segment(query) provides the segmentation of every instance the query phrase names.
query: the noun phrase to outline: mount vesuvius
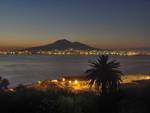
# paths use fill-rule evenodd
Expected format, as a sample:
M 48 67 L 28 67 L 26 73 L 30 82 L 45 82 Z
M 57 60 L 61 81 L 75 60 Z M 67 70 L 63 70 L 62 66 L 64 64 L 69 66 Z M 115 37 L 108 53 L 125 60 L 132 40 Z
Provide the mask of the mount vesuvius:
M 45 45 L 34 47 L 26 49 L 32 51 L 47 50 L 64 50 L 72 48 L 72 49 L 81 50 L 89 50 L 98 49 L 93 47 L 92 47 L 82 43 L 78 42 L 72 42 L 65 39 L 61 39 L 63 40 L 58 40 L 53 43 Z

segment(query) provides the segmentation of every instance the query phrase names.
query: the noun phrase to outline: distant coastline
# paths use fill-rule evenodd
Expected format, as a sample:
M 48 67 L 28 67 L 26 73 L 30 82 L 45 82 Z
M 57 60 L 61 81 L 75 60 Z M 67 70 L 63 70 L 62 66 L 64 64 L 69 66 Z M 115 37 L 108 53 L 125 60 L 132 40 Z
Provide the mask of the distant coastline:
M 58 40 L 50 44 L 48 44 L 40 46 L 28 48 L 22 49 L 4 50 L 0 50 L 0 55 L 94 55 L 92 56 L 99 55 L 105 55 L 122 56 L 150 56 L 150 49 L 101 49 L 92 47 L 88 45 L 84 44 L 80 42 L 72 42 L 65 39 L 61 39 L 63 40 Z
M 78 50 L 71 48 L 70 49 L 62 50 L 39 50 L 35 51 L 27 50 L 2 50 L 0 51 L 0 55 L 65 55 L 63 56 L 68 55 L 92 55 L 94 56 L 97 55 L 95 56 L 100 55 L 104 55 L 119 56 L 150 56 L 150 51 L 145 51 L 135 50 L 137 51 L 133 50 Z

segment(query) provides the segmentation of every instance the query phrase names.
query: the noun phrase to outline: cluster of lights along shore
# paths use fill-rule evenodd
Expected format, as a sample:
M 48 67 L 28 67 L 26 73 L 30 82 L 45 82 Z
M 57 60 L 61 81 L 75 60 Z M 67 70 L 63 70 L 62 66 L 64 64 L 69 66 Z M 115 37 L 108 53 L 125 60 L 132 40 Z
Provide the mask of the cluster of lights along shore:
M 61 50 L 42 50 L 36 51 L 20 50 L 10 50 L 0 51 L 0 55 L 30 55 L 34 54 L 41 55 L 111 55 L 126 56 L 144 55 L 150 55 L 150 51 L 141 51 L 135 50 L 137 51 L 133 50 L 78 50 L 70 48 L 71 49 Z
M 89 90 L 89 81 L 91 80 L 83 79 L 85 77 L 81 76 L 76 77 L 70 76 L 70 77 L 68 76 L 66 77 L 64 77 L 57 80 L 40 81 L 36 81 L 38 82 L 31 87 L 33 87 L 41 90 L 45 90 L 50 85 L 53 83 L 54 84 L 58 87 L 63 88 L 68 88 L 73 90 L 74 91 L 87 91 L 92 90 L 90 91 L 95 91 L 95 83 Z M 150 80 L 150 76 L 148 75 L 141 76 L 137 75 L 136 76 L 134 75 L 130 75 L 126 76 L 122 76 L 122 80 L 121 83 L 132 83 L 133 81 L 142 80 Z M 13 91 L 12 88 L 11 90 Z

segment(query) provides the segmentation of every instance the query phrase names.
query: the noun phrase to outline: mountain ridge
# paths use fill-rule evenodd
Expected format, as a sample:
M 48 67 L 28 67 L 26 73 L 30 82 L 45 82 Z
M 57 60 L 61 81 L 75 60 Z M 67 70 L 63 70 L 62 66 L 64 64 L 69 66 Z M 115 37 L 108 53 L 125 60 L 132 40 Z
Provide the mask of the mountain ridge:
M 33 47 L 26 49 L 29 50 L 35 51 L 42 50 L 64 50 L 72 48 L 72 49 L 83 50 L 93 50 L 98 48 L 95 48 L 80 42 L 72 42 L 65 39 L 60 39 L 62 40 L 58 40 L 50 44 L 48 44 L 40 46 Z

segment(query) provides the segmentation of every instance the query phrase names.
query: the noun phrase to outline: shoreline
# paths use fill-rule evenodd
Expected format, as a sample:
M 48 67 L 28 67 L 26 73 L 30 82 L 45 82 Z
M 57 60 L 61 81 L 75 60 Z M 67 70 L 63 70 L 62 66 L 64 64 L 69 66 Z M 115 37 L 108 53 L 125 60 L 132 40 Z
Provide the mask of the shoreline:
M 81 77 L 84 78 L 83 76 L 78 76 L 79 78 L 75 78 L 76 76 L 75 77 L 71 76 L 70 75 L 69 79 L 64 76 L 62 78 L 54 80 L 46 80 L 40 81 L 40 80 L 34 83 L 26 84 L 20 84 L 28 88 L 35 88 L 41 90 L 45 90 L 49 88 L 54 87 L 65 89 L 67 89 L 65 88 L 71 89 L 75 91 L 90 91 L 89 88 L 88 81 L 83 79 L 78 79 Z M 150 84 L 150 75 L 127 75 L 123 76 L 123 79 L 121 83 L 121 88 L 138 88 L 147 86 L 147 84 Z M 20 85 L 17 85 L 18 86 L 14 86 L 9 87 L 10 90 L 15 89 L 17 89 L 15 88 Z

